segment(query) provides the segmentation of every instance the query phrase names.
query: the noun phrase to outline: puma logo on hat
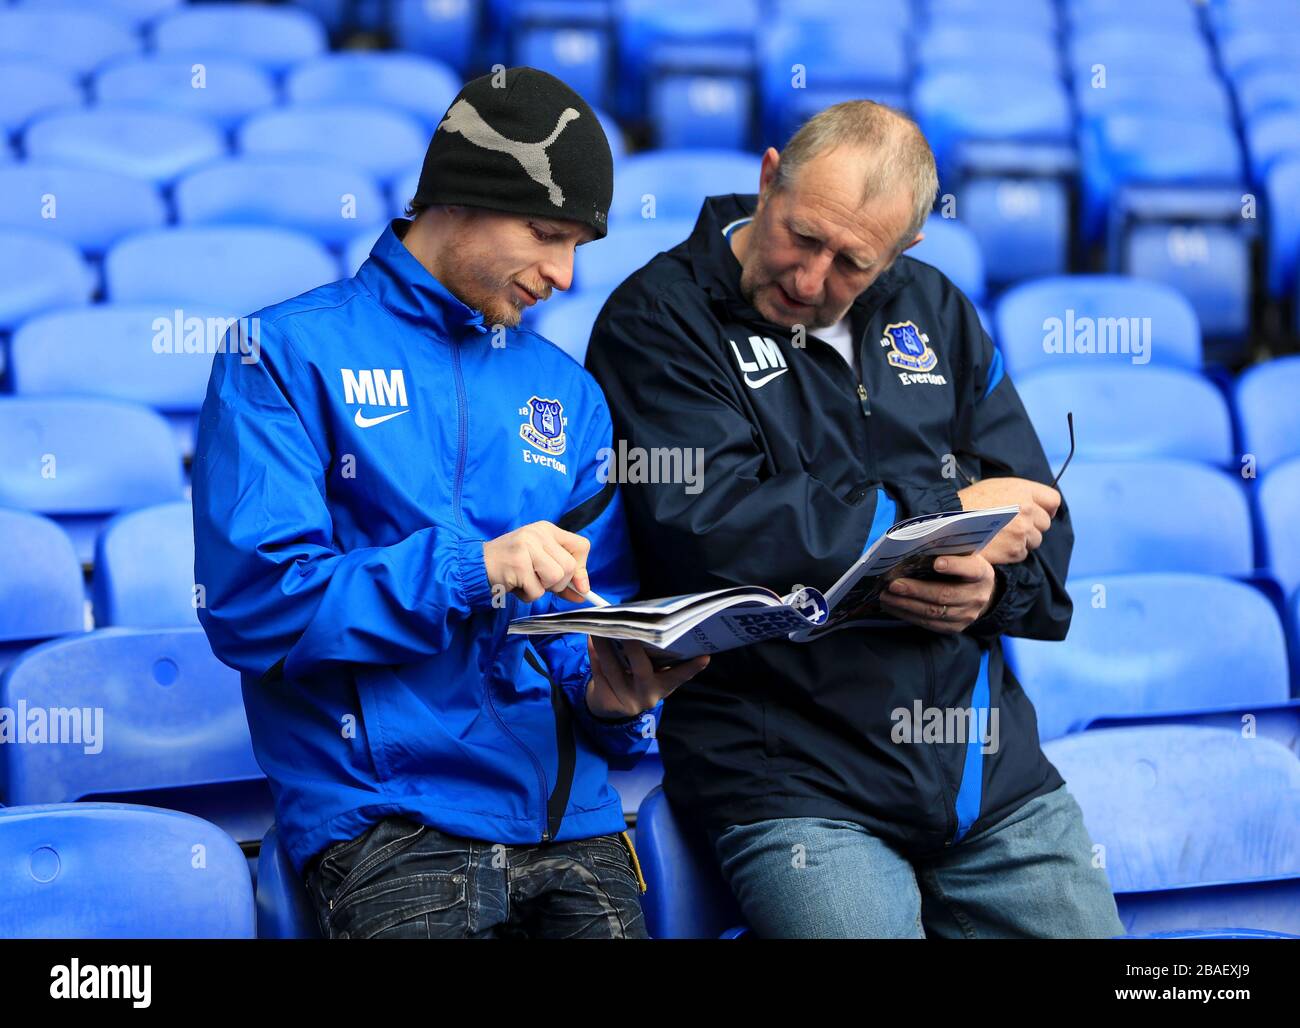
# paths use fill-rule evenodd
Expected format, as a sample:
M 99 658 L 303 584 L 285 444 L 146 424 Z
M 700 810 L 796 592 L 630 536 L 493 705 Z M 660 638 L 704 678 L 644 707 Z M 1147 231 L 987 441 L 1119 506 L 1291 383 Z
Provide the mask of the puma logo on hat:
M 554 206 L 563 207 L 565 195 L 552 178 L 550 163 L 546 151 L 556 140 L 567 124 L 580 116 L 580 112 L 570 107 L 561 113 L 553 130 L 545 140 L 531 143 L 506 138 L 485 121 L 479 113 L 467 100 L 461 99 L 452 105 L 437 129 L 460 133 L 471 142 L 484 148 L 510 154 L 519 162 L 528 176 L 548 190 L 548 195 Z

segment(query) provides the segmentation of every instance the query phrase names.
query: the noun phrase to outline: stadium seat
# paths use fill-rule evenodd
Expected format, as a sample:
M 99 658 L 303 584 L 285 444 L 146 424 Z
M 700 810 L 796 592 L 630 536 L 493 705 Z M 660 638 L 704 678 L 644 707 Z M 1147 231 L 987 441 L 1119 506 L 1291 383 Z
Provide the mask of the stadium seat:
M 747 76 L 708 72 L 697 74 L 660 75 L 651 83 L 648 103 L 650 120 L 657 145 L 662 148 L 743 148 L 749 145 L 752 128 L 750 114 L 753 103 L 753 92 Z
M 180 57 L 163 55 L 117 61 L 100 71 L 93 79 L 92 92 L 99 103 L 126 106 L 135 106 L 206 118 L 228 132 L 250 115 L 277 104 L 276 87 L 270 73 L 250 62 L 234 58 L 212 57 Z
M 663 766 L 656 742 L 652 742 L 651 749 L 629 770 L 609 770 L 609 783 L 620 795 L 624 816 L 634 822 L 643 801 L 651 790 L 661 785 L 663 776 Z
M 449 0 L 443 3 L 429 3 L 425 0 L 389 0 L 389 28 L 396 45 L 402 50 L 413 52 L 440 60 L 463 74 L 468 72 L 474 50 L 481 0 Z
M 1094 25 L 1123 24 L 1137 24 L 1156 29 L 1161 28 L 1188 30 L 1196 28 L 1196 15 L 1194 7 L 1185 0 L 1151 0 L 1136 6 L 1121 0 L 1067 0 L 1062 8 L 1073 31 L 1087 31 Z
M 1072 580 L 1088 581 L 1088 576 L 1144 571 L 1174 571 L 1242 577 L 1253 577 L 1255 566 L 1250 513 L 1240 478 L 1196 462 L 1164 460 L 1090 462 L 1075 459 L 1060 484 L 1070 511 L 1075 540 L 1069 571 Z
M 1192 460 L 1239 468 L 1228 405 L 1219 390 L 1201 375 L 1184 369 L 1154 365 L 1124 367 L 1117 364 L 1093 366 L 1064 363 L 1054 367 L 1041 368 L 1016 380 L 1017 389 L 1048 456 L 1064 457 L 1069 450 L 1068 412 L 1073 412 L 1077 455 L 1086 459 L 1117 460 L 1165 457 Z
M 360 226 L 382 226 L 387 220 L 387 200 L 373 177 L 350 164 L 305 157 L 281 156 L 236 158 L 211 164 L 192 172 L 176 184 L 174 195 L 178 221 L 182 224 L 272 226 L 302 231 L 328 246 L 339 248 L 356 236 Z
M 917 53 L 924 73 L 959 70 L 983 72 L 990 67 L 1014 67 L 1018 71 L 1053 77 L 1060 75 L 1060 58 L 1053 33 L 1029 26 L 1015 27 L 1006 24 L 983 26 L 965 19 L 949 20 L 940 15 L 931 19 L 931 27 L 917 40 Z
M 79 76 L 89 74 L 114 57 L 140 53 L 141 41 L 130 25 L 114 17 L 91 9 L 69 10 L 43 10 L 36 7 L 0 8 L 0 59 L 22 58 L 34 60 L 45 66 Z
M 343 260 L 345 274 L 350 277 L 355 275 L 370 254 L 383 229 L 367 229 L 351 240 L 344 249 Z
M 328 104 L 321 103 L 280 108 L 254 116 L 245 122 L 238 132 L 238 148 L 244 155 L 269 157 L 325 157 L 342 163 L 351 164 L 375 177 L 383 185 L 421 165 L 429 142 L 428 135 L 414 118 L 393 109 L 373 104 L 350 103 Z
M 167 185 L 191 168 L 226 155 L 226 145 L 222 132 L 206 119 L 195 116 L 122 107 L 90 109 L 46 115 L 32 122 L 24 134 L 24 146 L 29 159 L 99 169 Z
M 94 538 L 105 518 L 120 511 L 182 498 L 181 462 L 168 423 L 148 408 L 112 400 L 0 396 L 0 505 L 43 513 L 57 521 L 70 535 L 78 558 L 84 566 L 92 562 Z
M 245 858 L 233 840 L 218 827 L 182 812 L 113 802 L 86 804 L 48 804 L 0 809 L 0 938 L 254 938 L 255 910 L 252 884 Z
M 12 805 L 93 801 L 141 803 L 182 810 L 215 823 L 238 842 L 258 843 L 273 820 L 268 782 L 255 760 L 242 698 L 240 674 L 221 663 L 212 653 L 202 628 L 163 629 L 108 628 L 41 644 L 16 659 L 0 677 L 0 700 L 12 709 L 21 699 L 29 710 L 68 710 L 68 716 L 50 720 L 49 731 L 60 735 L 57 745 L 13 745 L 0 748 L 0 794 Z
M 1237 100 L 1244 122 L 1249 123 L 1259 116 L 1273 111 L 1289 109 L 1300 109 L 1300 68 L 1265 69 L 1242 77 L 1235 82 Z
M 593 326 L 606 300 L 606 295 L 597 293 L 570 297 L 553 297 L 536 316 L 532 329 L 559 347 L 580 363 L 584 361 Z
M 286 99 L 293 104 L 329 103 L 362 103 L 391 108 L 417 119 L 427 133 L 432 132 L 461 88 L 461 78 L 446 64 L 416 54 L 399 52 L 360 52 L 355 51 L 329 54 L 297 65 L 287 76 L 285 86 Z
M 1195 25 L 1172 26 L 1155 24 L 1132 25 L 1127 22 L 1127 15 L 1124 19 L 1071 35 L 1067 49 L 1067 67 L 1075 80 L 1091 80 L 1098 66 L 1104 69 L 1105 81 L 1131 73 L 1145 73 L 1177 78 L 1191 77 L 1213 72 L 1213 57 Z
M 0 57 L 0 140 L 6 136 L 19 134 L 31 120 L 39 115 L 62 108 L 76 108 L 84 103 L 84 95 L 71 73 L 52 68 L 37 60 Z
M 1300 282 L 1300 156 L 1280 161 L 1270 170 L 1266 184 L 1267 256 L 1267 281 L 1269 294 L 1275 299 L 1292 299 Z
M 961 222 L 931 215 L 922 230 L 925 238 L 918 244 L 907 251 L 908 256 L 938 268 L 975 304 L 982 303 L 985 297 L 985 262 L 975 235 Z
M 562 80 L 597 109 L 608 106 L 612 99 L 609 87 L 612 50 L 609 29 L 610 8 L 603 3 L 556 3 L 550 0 L 517 6 L 514 18 L 514 64 L 542 69 Z
M 46 311 L 85 304 L 90 298 L 94 287 L 94 276 L 76 248 L 69 243 L 31 232 L 0 228 L 0 333 L 11 331 L 29 317 Z
M 1264 182 L 1274 164 L 1284 159 L 1300 157 L 1300 109 L 1284 109 L 1263 114 L 1247 123 L 1245 131 L 1253 181 Z
M 96 541 L 93 607 L 97 627 L 160 628 L 192 627 L 198 624 L 194 574 L 194 546 L 191 504 L 183 501 L 153 506 L 120 514 L 106 525 Z
M 1119 73 L 1107 75 L 1104 87 L 1094 86 L 1091 76 L 1075 82 L 1075 97 L 1082 118 L 1086 120 L 1117 113 L 1144 114 L 1224 119 L 1231 120 L 1233 111 L 1231 96 L 1220 78 L 1208 72 L 1174 78 L 1149 73 L 1138 67 L 1120 69 Z
M 1067 270 L 1069 253 L 1069 198 L 1066 182 L 1054 177 L 982 177 L 970 180 L 960 188 L 959 213 L 961 222 L 972 232 L 979 244 L 989 284 L 1001 286 L 1031 278 L 1060 274 Z
M 1288 595 L 1300 600 L 1300 544 L 1300 534 L 1297 530 L 1297 514 L 1300 510 L 1300 447 L 1296 447 L 1298 455 L 1266 471 L 1261 478 L 1256 496 L 1258 517 L 1266 566 Z M 1297 691 L 1300 692 L 1300 678 L 1297 678 Z
M 0 671 L 30 645 L 58 636 L 82 631 L 85 627 L 83 578 L 80 563 L 65 532 L 50 519 L 23 511 L 0 508 Z
M 743 920 L 729 888 L 723 879 L 706 839 L 693 833 L 675 817 L 661 788 L 654 788 L 642 802 L 637 817 L 637 849 L 647 889 L 642 898 L 648 935 L 656 939 L 717 938 L 743 925 Z
M 248 60 L 274 73 L 280 73 L 300 62 L 316 56 L 327 49 L 328 40 L 321 24 L 307 12 L 288 6 L 271 7 L 257 4 L 193 3 L 161 18 L 153 27 L 154 46 L 159 53 L 180 55 L 199 59 L 209 56 L 226 56 Z
M 23 323 L 11 341 L 11 383 L 15 394 L 27 396 L 95 396 L 137 403 L 154 408 L 171 423 L 181 455 L 192 455 L 198 413 L 206 391 L 212 360 L 233 317 L 187 305 L 179 314 L 171 302 L 150 304 L 100 304 L 36 316 Z
M 1072 137 L 1073 117 L 1069 98 L 1056 76 L 1016 71 L 955 71 L 922 75 L 913 86 L 913 103 L 917 121 L 931 146 L 943 181 L 959 170 L 959 145 L 966 141 L 991 140 L 1054 143 L 1068 142 Z
M 1227 34 L 1219 39 L 1219 57 L 1227 77 L 1234 80 L 1257 71 L 1281 68 L 1295 68 L 1295 54 L 1300 52 L 1300 23 L 1292 20 L 1282 25 L 1272 24 L 1258 26 L 1254 29 Z M 1294 10 L 1290 13 L 1294 20 Z
M 1300 356 L 1293 355 L 1273 359 L 1246 369 L 1235 382 L 1235 406 L 1242 432 L 1243 453 L 1254 455 L 1259 477 L 1268 474 L 1285 460 L 1300 455 L 1300 405 L 1295 401 L 1300 394 Z
M 1124 926 L 1129 933 L 1224 928 L 1300 933 L 1300 760 L 1273 740 L 1243 737 L 1242 733 L 1184 725 L 1085 732 L 1045 743 L 1044 752 L 1061 773 L 1083 811 L 1086 827 L 1104 862 Z
M 1243 340 L 1249 333 L 1252 298 L 1251 259 L 1248 240 L 1239 228 L 1212 224 L 1147 224 L 1134 227 L 1123 241 L 1122 271 L 1139 279 L 1159 281 L 1177 289 L 1192 305 L 1206 339 Z
M 614 196 L 610 214 L 611 230 L 615 231 L 626 222 L 649 219 L 644 212 L 652 211 L 654 218 L 688 219 L 694 224 L 706 196 L 734 193 L 757 193 L 759 180 L 759 157 L 738 151 L 660 150 L 631 155 L 616 170 Z
M 660 219 L 638 223 L 629 222 L 605 238 L 578 247 L 575 252 L 574 290 L 583 294 L 606 296 L 625 279 L 659 253 L 671 249 L 688 238 L 694 227 L 693 221 L 682 219 Z
M 128 24 L 138 31 L 162 15 L 182 5 L 187 0 L 11 0 L 16 5 L 45 10 L 64 9 L 89 9 L 96 10 Z
M 1249 710 L 1252 704 L 1283 704 L 1289 697 L 1288 657 L 1284 630 L 1275 608 L 1259 589 L 1211 574 L 1143 573 L 1074 577 L 1069 589 L 1074 608 L 1068 637 L 1059 643 L 1009 637 L 1002 640 L 1007 658 L 1037 713 L 1040 739 L 1048 740 L 1087 728 L 1090 722 L 1108 715 L 1144 715 L 1226 708 Z
M 1000 28 L 1009 27 L 1042 32 L 1054 32 L 1057 28 L 1058 14 L 1055 0 L 929 0 L 927 6 L 931 22 L 940 21 L 945 24 L 981 23 Z
M 173 301 L 178 305 L 195 304 L 228 310 L 241 317 L 339 278 L 337 260 L 319 243 L 304 234 L 285 229 L 244 226 L 174 227 L 136 235 L 112 248 L 105 259 L 105 292 L 113 302 Z
M 1102 362 L 1132 365 L 1132 354 L 1123 350 L 1125 323 L 1134 318 L 1150 319 L 1150 357 L 1152 364 L 1193 369 L 1202 367 L 1201 335 L 1194 310 L 1185 298 L 1170 286 L 1111 275 L 1076 275 L 1055 277 L 1024 283 L 1006 292 L 996 305 L 997 338 L 1005 359 L 1007 372 L 1016 378 L 1037 367 L 1061 365 L 1088 366 Z M 1070 340 L 1076 344 L 1072 352 L 1064 346 Z M 1058 335 L 1063 346 L 1054 345 Z
M 303 880 L 296 872 L 284 848 L 280 845 L 276 825 L 271 825 L 262 841 L 258 856 L 256 884 L 257 934 L 260 939 L 308 939 L 321 937 L 315 912 Z
M 164 226 L 168 210 L 156 187 L 148 181 L 102 170 L 30 161 L 0 168 L 0 227 L 25 230 L 68 242 L 88 254 L 100 254 L 129 233 Z

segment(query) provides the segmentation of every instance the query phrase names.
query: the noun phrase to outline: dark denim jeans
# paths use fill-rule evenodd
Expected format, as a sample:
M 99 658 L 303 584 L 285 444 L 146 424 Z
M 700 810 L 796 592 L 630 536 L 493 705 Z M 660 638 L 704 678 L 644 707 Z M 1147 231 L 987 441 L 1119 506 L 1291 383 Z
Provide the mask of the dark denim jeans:
M 332 938 L 647 938 L 640 902 L 641 881 L 629 847 L 619 835 L 526 846 L 509 846 L 454 836 L 396 815 L 379 821 L 359 837 L 331 845 L 306 872 L 306 888 L 315 906 L 322 936 Z

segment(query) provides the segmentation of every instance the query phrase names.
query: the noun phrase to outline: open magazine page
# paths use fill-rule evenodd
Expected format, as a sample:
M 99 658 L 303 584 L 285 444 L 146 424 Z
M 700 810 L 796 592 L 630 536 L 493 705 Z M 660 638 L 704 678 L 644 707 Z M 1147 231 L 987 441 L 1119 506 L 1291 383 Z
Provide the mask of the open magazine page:
M 893 580 L 900 578 L 934 579 L 944 577 L 933 571 L 933 561 L 940 555 L 968 555 L 979 551 L 1019 513 L 1019 507 L 1012 506 L 944 515 L 929 515 L 899 523 L 884 534 L 825 594 L 832 610 L 823 625 L 797 633 L 796 641 L 811 641 L 837 630 L 850 627 L 892 628 L 907 625 L 882 609 L 878 598 Z

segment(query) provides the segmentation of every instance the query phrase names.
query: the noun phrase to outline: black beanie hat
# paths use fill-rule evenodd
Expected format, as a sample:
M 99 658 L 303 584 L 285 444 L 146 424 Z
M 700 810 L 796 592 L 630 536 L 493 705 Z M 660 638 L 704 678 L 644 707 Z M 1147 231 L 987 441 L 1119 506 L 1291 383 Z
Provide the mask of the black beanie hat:
M 419 204 L 460 204 L 508 212 L 574 220 L 593 227 L 599 238 L 605 237 L 613 184 L 612 154 L 603 129 L 591 107 L 569 87 L 550 74 L 530 67 L 517 67 L 473 79 L 462 88 L 435 131 L 427 151 L 414 200 Z

